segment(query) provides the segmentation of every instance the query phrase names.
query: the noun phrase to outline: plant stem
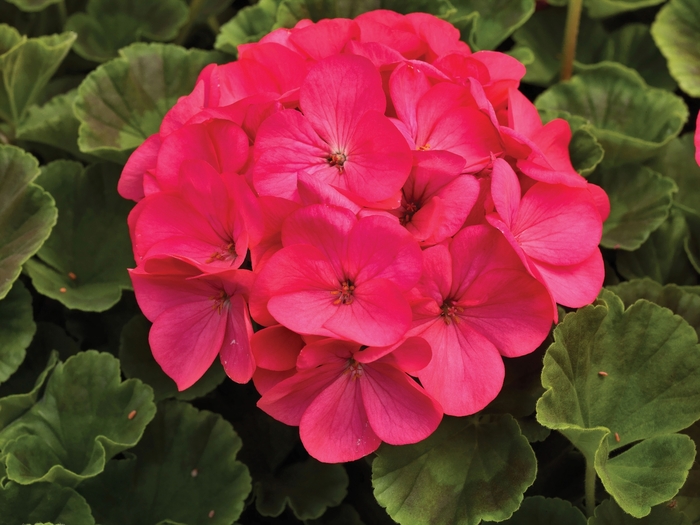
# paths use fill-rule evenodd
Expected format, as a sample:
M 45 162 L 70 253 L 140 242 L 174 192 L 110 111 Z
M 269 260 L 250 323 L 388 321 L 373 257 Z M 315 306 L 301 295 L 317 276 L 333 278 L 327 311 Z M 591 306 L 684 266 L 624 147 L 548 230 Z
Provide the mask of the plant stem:
M 195 21 L 198 17 L 204 0 L 192 0 L 189 7 L 188 21 L 181 29 L 174 43 L 178 45 L 183 45 L 189 34 L 193 26 Z
M 61 1 L 58 5 L 59 16 L 61 23 L 61 27 L 65 26 L 65 24 L 67 20 L 67 8 L 65 2 L 65 0 L 61 0 Z
M 587 460 L 586 462 L 585 485 L 585 496 L 586 512 L 588 517 L 593 517 L 596 504 L 595 494 L 597 474 L 596 473 L 593 460 Z
M 573 64 L 575 56 L 577 40 L 580 22 L 583 0 L 570 0 L 568 8 L 562 53 L 561 66 L 561 72 L 560 76 L 561 80 L 567 80 L 571 78 L 573 70 Z

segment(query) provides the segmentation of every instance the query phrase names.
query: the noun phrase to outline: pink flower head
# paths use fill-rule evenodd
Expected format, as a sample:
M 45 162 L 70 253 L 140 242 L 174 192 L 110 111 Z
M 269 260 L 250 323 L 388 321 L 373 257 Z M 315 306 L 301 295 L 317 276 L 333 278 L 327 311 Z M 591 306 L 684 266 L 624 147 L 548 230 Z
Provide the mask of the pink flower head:
M 324 60 L 312 67 L 301 88 L 300 97 L 301 112 L 288 110 L 273 114 L 260 126 L 255 146 L 254 184 L 260 195 L 273 195 L 298 201 L 297 172 L 306 171 L 325 183 L 368 201 L 380 201 L 390 197 L 398 192 L 408 176 L 411 160 L 409 148 L 401 135 L 384 115 L 386 102 L 380 75 L 368 60 L 360 56 L 338 55 Z
M 155 359 L 166 374 L 174 380 L 181 391 L 190 387 L 206 372 L 218 354 L 228 376 L 236 382 L 245 383 L 251 379 L 256 366 L 248 343 L 253 333 L 246 302 L 253 280 L 252 272 L 245 270 L 231 270 L 215 274 L 202 274 L 196 267 L 178 259 L 168 258 L 153 258 L 147 260 L 130 274 L 139 305 L 146 317 L 153 322 L 149 337 L 149 343 Z
M 283 248 L 268 260 L 258 275 L 251 299 L 251 310 L 257 321 L 266 324 L 268 311 L 275 321 L 298 333 L 352 340 L 365 345 L 387 346 L 397 342 L 410 327 L 411 311 L 404 294 L 414 286 L 420 276 L 422 259 L 418 244 L 409 233 L 396 222 L 385 217 L 373 216 L 357 219 L 349 210 L 325 205 L 311 205 L 292 214 L 284 223 L 282 234 Z
M 441 403 L 446 414 L 461 416 L 472 414 L 484 408 L 500 391 L 504 376 L 504 367 L 501 356 L 514 357 L 533 352 L 547 335 L 553 320 L 550 298 L 545 287 L 528 273 L 513 250 L 497 231 L 487 226 L 471 226 L 460 231 L 448 246 L 438 245 L 424 250 L 424 270 L 414 294 L 413 306 L 414 320 L 410 334 L 422 336 L 432 347 L 433 359 L 418 375 L 424 388 Z
M 303 337 L 281 325 L 274 325 L 260 330 L 254 333 L 251 339 L 251 347 L 256 363 L 256 369 L 252 379 L 259 394 L 264 394 L 278 383 L 296 374 L 296 363 L 300 352 L 305 345 L 305 341 Z
M 414 443 L 424 439 L 436 429 L 442 417 L 441 406 L 406 374 L 422 369 L 430 359 L 430 348 L 421 338 L 409 338 L 389 353 L 384 349 L 371 348 L 361 351 L 358 343 L 327 339 L 305 346 L 299 355 L 296 374 L 267 390 L 258 403 L 259 407 L 273 417 L 289 425 L 299 425 L 302 443 L 312 456 L 322 462 L 343 462 L 358 459 L 376 450 L 382 441 L 395 445 Z

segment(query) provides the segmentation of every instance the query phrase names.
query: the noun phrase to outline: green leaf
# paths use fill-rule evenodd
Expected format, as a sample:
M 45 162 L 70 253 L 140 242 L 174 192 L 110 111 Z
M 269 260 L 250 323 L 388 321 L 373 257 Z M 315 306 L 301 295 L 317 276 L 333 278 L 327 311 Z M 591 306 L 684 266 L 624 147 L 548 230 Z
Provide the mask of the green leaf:
M 511 516 L 521 503 L 524 491 L 535 479 L 536 459 L 527 439 L 521 435 L 518 425 L 510 415 L 497 416 L 475 416 L 463 418 L 445 418 L 439 428 L 427 439 L 414 445 L 400 446 L 381 445 L 373 465 L 373 482 L 375 498 L 400 525 L 429 524 L 477 525 L 481 520 L 501 521 Z
M 189 4 L 189 19 L 190 23 L 196 23 L 205 22 L 208 18 L 218 16 L 232 4 L 233 0 L 190 0 Z
M 0 146 L 0 300 L 5 296 L 20 273 L 21 267 L 33 254 L 37 252 L 49 235 L 57 217 L 57 210 L 51 195 L 31 182 L 39 175 L 38 162 L 33 156 L 14 146 Z
M 501 523 L 507 525 L 586 525 L 586 519 L 582 512 L 573 506 L 567 501 L 556 498 L 545 498 L 541 496 L 525 498 L 521 506 L 511 518 Z
M 551 87 L 536 99 L 537 108 L 564 110 L 587 119 L 593 124 L 592 132 L 605 150 L 604 164 L 614 166 L 631 162 L 637 162 L 654 156 L 680 132 L 688 117 L 688 110 L 682 99 L 665 90 L 649 87 L 635 71 L 617 64 L 603 63 L 580 72 L 570 80 Z
M 632 252 L 622 251 L 617 252 L 617 270 L 624 278 L 631 279 L 649 277 L 660 283 L 675 283 L 680 285 L 693 284 L 697 282 L 695 271 L 687 256 L 684 244 L 689 234 L 687 223 L 682 212 L 672 207 L 668 219 L 650 235 L 648 240 L 637 250 Z
M 59 3 L 63 0 L 6 0 L 10 3 L 13 4 L 23 11 L 32 12 L 40 11 L 53 4 Z
M 189 8 L 183 0 L 88 0 L 86 11 L 73 14 L 66 23 L 66 29 L 74 31 L 78 34 L 74 49 L 81 57 L 97 62 L 102 62 L 118 56 L 118 51 L 129 44 L 142 40 L 169 41 L 176 37 L 179 29 L 188 21 Z
M 431 14 L 443 18 L 447 18 L 457 10 L 449 0 L 380 0 L 380 8 L 398 12 L 402 14 L 407 14 L 415 12 L 422 12 Z
M 77 143 L 79 122 L 73 112 L 72 106 L 77 96 L 77 88 L 66 93 L 58 95 L 42 106 L 31 106 L 28 111 L 27 116 L 21 124 L 17 131 L 17 138 L 49 145 L 68 152 L 79 158 L 88 158 L 79 151 Z
M 314 21 L 318 21 L 325 18 L 353 18 L 365 12 L 380 8 L 380 0 L 351 0 L 347 1 L 339 0 L 282 0 L 277 11 L 275 28 L 282 27 L 286 27 L 291 28 L 300 20 L 309 18 Z
M 600 21 L 582 15 L 578 36 L 574 71 L 585 70 L 589 65 L 607 61 L 617 62 L 636 70 L 649 85 L 674 91 L 676 86 L 668 71 L 665 60 L 654 43 L 648 26 L 641 24 L 629 24 L 609 33 Z M 560 57 L 567 10 L 563 8 L 549 8 L 536 12 L 513 36 L 519 49 L 531 49 L 534 55 L 534 63 L 529 65 L 524 81 L 538 85 L 547 86 L 558 81 L 560 70 Z
M 26 525 L 49 520 L 54 523 L 63 523 L 73 525 L 94 525 L 95 521 L 92 517 L 90 508 L 84 498 L 70 488 L 48 483 L 40 483 L 29 486 L 25 486 L 10 482 L 4 488 L 0 488 L 0 515 L 3 521 L 3 525 Z
M 272 479 L 268 479 L 264 484 L 255 484 L 256 509 L 263 516 L 279 516 L 285 509 L 287 504 L 298 519 L 303 520 L 316 519 L 323 515 L 327 508 L 339 505 L 347 494 L 347 488 L 349 481 L 345 468 L 341 465 L 335 465 L 323 464 L 312 458 L 300 463 L 295 463 L 285 468 Z
M 700 71 L 698 67 L 700 60 L 700 5 L 692 0 L 672 0 L 660 10 L 652 27 L 652 35 L 661 52 L 666 57 L 671 74 L 676 79 L 683 90 L 694 97 L 700 97 Z
M 2 75 L 2 84 L 0 88 L 0 116 L 15 126 L 19 125 L 23 119 L 28 108 L 38 99 L 46 85 L 69 51 L 76 37 L 74 33 L 68 32 L 60 34 L 27 39 L 26 36 L 17 41 L 15 30 L 4 24 L 0 24 L 0 51 L 5 51 L 0 57 L 0 71 Z M 6 47 L 9 42 L 13 44 L 11 48 Z
M 77 490 L 87 499 L 98 522 L 104 525 L 150 525 L 168 523 L 205 523 L 213 525 L 230 525 L 243 511 L 244 502 L 252 487 L 247 467 L 235 459 L 242 443 L 232 427 L 217 414 L 197 410 L 187 403 L 167 401 L 159 404 L 155 419 L 147 428 L 140 442 L 128 453 L 129 459 L 110 461 L 103 474 L 82 483 Z
M 173 397 L 184 400 L 191 400 L 206 395 L 220 384 L 226 376 L 225 372 L 217 359 L 207 372 L 191 387 L 179 393 L 174 381 L 165 374 L 153 357 L 148 341 L 148 335 L 151 324 L 143 315 L 139 314 L 131 319 L 124 327 L 121 333 L 119 353 L 119 357 L 124 375 L 128 378 L 137 378 L 154 388 L 155 401 Z
M 690 520 L 678 511 L 664 505 L 653 507 L 649 515 L 641 519 L 636 519 L 625 512 L 612 500 L 604 500 L 595 510 L 594 517 L 590 518 L 589 525 L 691 525 Z
M 648 164 L 650 168 L 674 180 L 678 186 L 679 190 L 674 196 L 674 202 L 684 209 L 700 212 L 700 168 L 694 158 L 695 153 L 694 138 L 692 133 L 687 133 L 682 136 L 671 141 L 658 156 L 650 160 Z
M 135 445 L 142 436 L 144 429 L 155 413 L 152 389 L 135 379 L 121 381 L 118 360 L 109 354 L 88 351 L 80 353 L 57 365 L 49 379 L 43 397 L 29 411 L 0 431 L 0 447 L 4 455 L 8 478 L 22 484 L 50 481 L 69 486 L 75 486 L 82 480 L 95 476 L 104 470 L 105 462 L 118 453 Z
M 584 3 L 587 9 L 588 15 L 594 18 L 604 18 L 630 11 L 634 11 L 646 7 L 657 5 L 665 0 L 585 0 Z
M 620 297 L 627 308 L 640 299 L 645 299 L 664 307 L 668 308 L 674 313 L 684 318 L 696 331 L 700 337 L 700 296 L 688 292 L 674 284 L 663 285 L 648 278 L 625 282 L 615 286 L 608 287 L 608 289 Z
M 592 173 L 601 162 L 604 156 L 604 150 L 593 134 L 593 127 L 589 121 L 584 118 L 573 115 L 565 111 L 557 110 L 546 110 L 540 110 L 540 115 L 544 124 L 556 118 L 561 118 L 565 120 L 569 123 L 572 132 L 572 136 L 569 146 L 569 153 L 572 164 L 578 173 L 585 177 Z
M 313 520 L 305 520 L 304 525 L 364 525 L 358 513 L 355 508 L 347 504 L 342 504 L 339 506 L 326 512 L 321 518 Z
M 33 320 L 32 299 L 30 294 L 21 282 L 17 281 L 4 299 L 0 300 L 0 349 L 0 383 L 5 382 L 11 375 L 15 373 L 25 358 L 26 351 L 36 331 L 36 325 Z
M 146 44 L 138 43 L 119 50 L 120 57 L 103 64 L 88 75 L 78 88 L 78 96 L 74 104 L 74 111 L 80 123 L 78 144 L 81 151 L 124 164 L 132 151 L 150 135 L 157 132 L 164 115 L 175 103 L 179 97 L 190 93 L 201 69 L 208 64 L 221 59 L 221 54 L 193 49 L 189 50 L 171 44 Z
M 462 37 L 474 50 L 485 49 L 495 49 L 517 29 L 525 23 L 535 11 L 535 0 L 451 0 L 457 11 L 448 16 L 447 20 L 460 30 Z
M 547 390 L 536 406 L 539 423 L 563 433 L 594 466 L 606 489 L 627 513 L 639 518 L 649 514 L 651 507 L 670 499 L 682 485 L 695 456 L 695 447 L 688 437 L 672 433 L 687 427 L 700 417 L 700 350 L 696 333 L 684 320 L 667 309 L 644 300 L 639 301 L 626 310 L 621 300 L 610 291 L 603 290 L 597 303 L 566 316 L 554 331 L 555 341 L 545 355 L 542 383 Z M 610 459 L 609 453 L 631 444 L 635 445 Z
M 282 0 L 261 0 L 254 5 L 242 8 L 226 23 L 222 25 L 216 39 L 215 48 L 223 52 L 237 55 L 237 46 L 241 44 L 256 42 L 272 30 L 275 24 L 277 9 Z
M 690 471 L 687 480 L 679 492 L 675 499 L 676 508 L 691 519 L 690 520 L 693 524 L 700 523 L 700 462 L 696 461 Z M 695 441 L 696 448 L 700 447 L 700 423 L 696 423 L 683 432 L 687 434 Z M 673 501 L 668 504 L 674 506 Z
M 601 166 L 590 176 L 589 181 L 602 187 L 606 192 L 610 200 L 610 214 L 603 226 L 602 246 L 608 248 L 619 248 L 631 251 L 640 247 L 649 237 L 667 218 L 670 212 L 673 194 L 679 190 L 672 179 L 665 177 L 643 166 L 635 164 L 628 164 L 617 168 Z
M 105 311 L 118 302 L 124 289 L 131 289 L 131 283 L 126 268 L 134 266 L 131 244 L 127 224 L 127 216 L 133 204 L 118 195 L 116 188 L 121 169 L 111 164 L 95 164 L 83 170 L 81 163 L 70 161 L 56 161 L 44 167 L 37 181 L 52 194 L 60 211 L 59 219 L 49 238 L 37 253 L 38 260 L 28 261 L 25 268 L 38 292 L 61 302 L 70 308 L 92 311 Z

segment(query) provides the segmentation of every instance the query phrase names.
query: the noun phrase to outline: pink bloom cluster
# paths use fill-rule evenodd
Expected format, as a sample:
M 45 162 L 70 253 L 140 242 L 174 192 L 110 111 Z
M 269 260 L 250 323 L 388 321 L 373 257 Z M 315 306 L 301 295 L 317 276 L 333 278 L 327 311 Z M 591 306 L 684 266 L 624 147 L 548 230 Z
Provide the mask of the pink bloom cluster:
M 472 53 L 453 26 L 430 15 L 373 11 L 352 19 L 302 21 L 293 29 L 278 29 L 254 44 L 240 46 L 237 62 L 204 68 L 191 94 L 181 98 L 165 117 L 159 130 L 136 150 L 125 167 L 118 187 L 122 196 L 138 201 L 129 219 L 137 268 L 131 271 L 136 296 L 146 316 L 153 322 L 149 340 L 155 359 L 182 390 L 200 379 L 218 355 L 230 379 L 243 384 L 252 378 L 262 396 L 258 407 L 282 422 L 300 427 L 301 439 L 311 455 L 325 462 L 352 461 L 376 450 L 380 443 L 405 444 L 423 440 L 435 430 L 444 414 L 463 416 L 482 410 L 498 394 L 504 380 L 504 359 L 529 354 L 544 340 L 557 316 L 556 303 L 576 308 L 593 301 L 602 285 L 604 270 L 598 245 L 609 205 L 604 192 L 577 174 L 569 160 L 570 127 L 561 119 L 543 125 L 535 108 L 517 89 L 525 67 L 508 55 L 485 51 Z M 253 333 L 251 318 L 262 328 Z

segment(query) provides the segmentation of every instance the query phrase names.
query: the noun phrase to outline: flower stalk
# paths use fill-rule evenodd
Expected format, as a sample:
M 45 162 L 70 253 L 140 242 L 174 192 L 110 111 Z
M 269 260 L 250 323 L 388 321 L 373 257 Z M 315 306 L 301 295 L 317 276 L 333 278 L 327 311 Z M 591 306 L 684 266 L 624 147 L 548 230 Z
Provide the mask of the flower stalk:
M 563 47 L 562 51 L 561 70 L 560 76 L 561 80 L 567 80 L 571 78 L 573 70 L 573 64 L 575 56 L 577 40 L 580 22 L 583 0 L 571 0 L 569 3 L 566 22 Z

